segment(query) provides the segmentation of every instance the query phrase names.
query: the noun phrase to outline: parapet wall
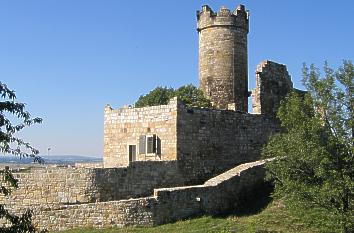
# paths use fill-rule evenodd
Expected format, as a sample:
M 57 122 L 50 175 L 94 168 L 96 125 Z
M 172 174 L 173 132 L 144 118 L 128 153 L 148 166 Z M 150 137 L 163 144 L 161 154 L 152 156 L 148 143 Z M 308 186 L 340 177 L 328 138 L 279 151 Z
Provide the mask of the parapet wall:
M 134 162 L 125 168 L 117 168 L 105 169 L 99 168 L 95 169 L 75 168 L 37 168 L 22 172 L 14 172 L 15 178 L 19 179 L 19 188 L 14 190 L 9 197 L 0 196 L 0 202 L 6 204 L 6 206 L 15 210 L 38 206 L 49 205 L 60 206 L 64 204 L 73 204 L 109 201 L 140 197 L 152 195 L 154 188 L 180 186 L 186 183 L 186 179 L 178 169 L 177 161 L 149 161 L 145 162 Z
M 18 189 L 13 190 L 10 196 L 6 197 L 0 194 L 0 199 L 1 203 L 5 203 L 7 207 L 15 208 L 23 206 L 38 206 L 44 204 L 84 203 L 95 201 L 99 195 L 98 191 L 92 181 L 95 175 L 94 171 L 89 169 L 80 169 L 69 167 L 68 168 L 64 167 L 58 168 L 52 167 L 44 168 L 30 168 L 17 172 L 13 172 L 14 177 L 18 180 Z
M 263 166 L 264 160 L 247 164 L 244 164 L 208 181 L 203 185 L 172 188 L 155 189 L 153 197 L 116 201 L 75 205 L 65 205 L 59 207 L 48 206 L 34 209 L 34 222 L 38 227 L 50 230 L 62 230 L 76 228 L 103 228 L 129 226 L 150 226 L 162 224 L 179 220 L 205 213 L 210 214 L 218 214 L 228 210 L 237 208 L 241 197 L 246 195 L 250 195 L 259 184 L 263 182 L 264 172 Z

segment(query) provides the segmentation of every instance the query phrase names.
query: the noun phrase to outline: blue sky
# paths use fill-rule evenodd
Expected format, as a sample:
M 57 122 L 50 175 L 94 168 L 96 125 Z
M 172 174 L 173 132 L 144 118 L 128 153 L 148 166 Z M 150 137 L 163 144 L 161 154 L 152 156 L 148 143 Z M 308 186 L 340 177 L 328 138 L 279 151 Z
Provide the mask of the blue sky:
M 44 120 L 43 124 L 25 129 L 21 135 L 46 155 L 48 146 L 52 148 L 52 154 L 68 155 L 72 154 L 101 156 L 103 148 L 103 109 L 106 104 L 116 107 L 133 103 L 141 94 L 146 93 L 158 85 L 176 87 L 190 83 L 198 85 L 198 36 L 196 30 L 196 11 L 206 4 L 217 10 L 223 5 L 233 9 L 240 3 L 245 5 L 250 12 L 249 55 L 249 89 L 254 88 L 254 72 L 257 64 L 261 61 L 267 59 L 286 64 L 296 86 L 301 88 L 301 68 L 303 62 L 315 64 L 321 68 L 325 59 L 334 67 L 338 66 L 342 59 L 353 59 L 354 23 L 354 0 L 332 1 L 321 0 L 315 1 L 301 0 L 293 1 L 275 0 L 225 1 L 195 0 L 171 1 L 153 0 L 149 1 L 83 0 L 0 0 L 0 80 L 16 91 L 19 100 L 28 104 L 27 108 L 34 116 L 41 116 Z

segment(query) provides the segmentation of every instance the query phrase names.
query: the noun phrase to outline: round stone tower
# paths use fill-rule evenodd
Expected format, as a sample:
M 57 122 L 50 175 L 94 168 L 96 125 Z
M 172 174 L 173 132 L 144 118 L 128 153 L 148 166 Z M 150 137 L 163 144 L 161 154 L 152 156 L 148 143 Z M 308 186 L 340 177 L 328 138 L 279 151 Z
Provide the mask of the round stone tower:
M 249 16 L 243 5 L 239 5 L 233 13 L 227 8 L 223 7 L 215 14 L 210 7 L 205 5 L 201 11 L 197 11 L 197 28 L 199 35 L 199 72 L 200 88 L 204 91 L 205 96 L 211 100 L 214 106 L 220 109 L 233 109 L 245 112 L 248 112 L 248 99 L 249 95 L 248 88 L 248 63 L 247 40 L 247 36 L 249 29 Z

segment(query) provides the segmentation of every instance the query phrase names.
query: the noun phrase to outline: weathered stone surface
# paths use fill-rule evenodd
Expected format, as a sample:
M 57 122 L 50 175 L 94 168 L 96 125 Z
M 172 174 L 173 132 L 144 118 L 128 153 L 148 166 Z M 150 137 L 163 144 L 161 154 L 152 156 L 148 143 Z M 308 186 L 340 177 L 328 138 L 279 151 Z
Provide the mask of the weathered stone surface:
M 38 168 L 14 173 L 15 177 L 19 180 L 19 188 L 14 190 L 10 196 L 6 197 L 0 194 L 0 203 L 4 203 L 8 208 L 21 208 L 21 206 L 28 206 L 55 205 L 85 203 L 90 203 L 100 201 L 109 201 L 140 197 L 152 195 L 154 188 L 179 186 L 188 183 L 185 176 L 180 172 L 176 161 L 151 161 L 141 162 L 137 161 L 132 163 L 127 168 L 111 168 L 107 169 L 99 168 L 94 169 L 76 168 Z
M 122 108 L 114 110 L 110 107 L 106 105 L 104 119 L 104 167 L 112 167 L 127 166 L 129 163 L 128 152 L 128 145 L 135 145 L 138 151 L 139 136 L 143 135 L 149 135 L 158 134 L 161 141 L 161 153 L 147 156 L 143 154 L 136 153 L 136 160 L 139 161 L 153 160 L 157 161 L 176 160 L 176 134 L 177 100 L 173 98 L 168 105 L 139 108 Z
M 105 136 L 105 149 L 104 160 L 106 165 L 110 166 L 114 164 L 124 164 L 128 159 L 128 154 L 126 149 L 129 142 L 139 146 L 139 135 L 146 133 L 144 127 L 138 117 L 133 117 L 142 111 L 147 115 L 151 112 L 150 118 L 143 121 L 149 125 L 149 130 L 157 135 L 161 140 L 161 160 L 178 161 L 178 166 L 187 183 L 199 184 L 211 177 L 239 164 L 256 160 L 260 158 L 260 149 L 267 141 L 270 135 L 278 131 L 279 127 L 276 121 L 264 115 L 256 115 L 227 110 L 191 108 L 186 107 L 181 101 L 174 99 L 169 105 L 154 107 L 148 107 L 141 109 L 128 109 L 108 110 L 114 114 L 123 110 L 126 116 L 130 116 L 131 118 L 124 119 L 124 124 L 117 120 L 105 125 L 105 131 L 109 131 Z M 150 158 L 137 154 L 139 160 L 145 160 Z M 166 117 L 166 109 L 168 109 L 169 113 L 173 113 L 173 117 Z M 163 123 L 159 120 L 159 124 L 153 124 L 161 117 L 165 119 Z M 127 124 L 129 124 L 129 129 L 126 133 L 122 133 Z M 113 155 L 110 148 L 116 148 Z M 107 118 L 111 119 L 112 115 L 109 114 Z M 165 131 L 161 127 L 167 127 Z
M 190 217 L 194 215 L 204 213 L 217 214 L 237 207 L 239 197 L 246 194 L 263 181 L 264 173 L 263 165 L 265 161 L 258 161 L 237 167 L 206 182 L 202 185 L 171 188 L 156 189 L 151 197 L 117 201 L 99 202 L 83 204 L 61 205 L 44 205 L 32 207 L 34 211 L 34 222 L 37 227 L 52 230 L 63 230 L 77 228 L 102 228 L 132 226 L 151 226 L 170 222 Z M 26 206 L 19 206 L 14 212 L 23 212 Z
M 182 187 L 157 189 L 154 192 L 154 197 L 156 197 L 158 201 L 157 209 L 158 217 L 155 223 L 160 224 L 187 218 L 196 215 L 205 213 L 212 214 L 219 214 L 237 208 L 239 197 L 247 195 L 251 192 L 263 182 L 265 171 L 263 167 L 265 161 L 258 161 L 238 166 L 212 179 L 207 181 L 202 185 Z
M 248 112 L 248 67 L 247 38 L 249 23 L 249 18 L 244 6 L 240 5 L 234 12 L 222 7 L 219 12 L 215 13 L 207 6 L 203 6 L 202 11 L 197 12 L 199 40 L 199 71 L 200 87 L 203 91 L 206 97 L 209 98 L 216 107 L 222 109 L 227 109 L 230 104 L 234 104 L 236 110 Z
M 253 113 L 266 115 L 270 117 L 275 117 L 281 102 L 290 91 L 293 90 L 293 84 L 290 76 L 285 65 L 276 63 L 268 60 L 262 62 L 257 66 L 256 75 L 256 87 L 252 93 L 252 101 Z
M 258 115 L 242 113 L 228 110 L 220 110 L 187 108 L 180 102 L 178 106 L 177 129 L 177 157 L 179 165 L 186 173 L 191 174 L 195 181 L 194 183 L 199 183 L 217 174 L 219 174 L 237 165 L 244 163 L 259 160 L 261 155 L 260 151 L 262 147 L 268 140 L 271 135 L 279 131 L 279 126 L 276 121 L 263 115 Z

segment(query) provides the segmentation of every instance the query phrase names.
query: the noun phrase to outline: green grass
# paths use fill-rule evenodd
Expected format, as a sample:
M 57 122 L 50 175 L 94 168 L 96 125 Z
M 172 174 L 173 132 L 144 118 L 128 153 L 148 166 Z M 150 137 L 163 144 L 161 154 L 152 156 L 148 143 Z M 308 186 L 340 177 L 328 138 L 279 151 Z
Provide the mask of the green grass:
M 251 207 L 248 205 L 242 211 L 242 207 L 238 213 L 234 213 L 224 217 L 217 217 L 205 216 L 155 227 L 145 228 L 117 228 L 101 230 L 86 229 L 65 231 L 65 233 L 121 233 L 138 233 L 173 232 L 177 233 L 184 232 L 200 233 L 209 232 L 228 232 L 247 233 L 251 232 L 258 233 L 282 232 L 287 233 L 300 233 L 335 232 L 337 229 L 329 229 L 327 226 L 314 223 L 313 219 L 317 218 L 317 212 L 308 209 L 307 212 L 301 213 L 293 214 L 285 208 L 282 201 L 277 201 L 271 202 L 270 198 L 263 198 L 263 199 L 255 203 Z M 298 216 L 303 215 L 309 216 L 309 219 L 303 218 Z

